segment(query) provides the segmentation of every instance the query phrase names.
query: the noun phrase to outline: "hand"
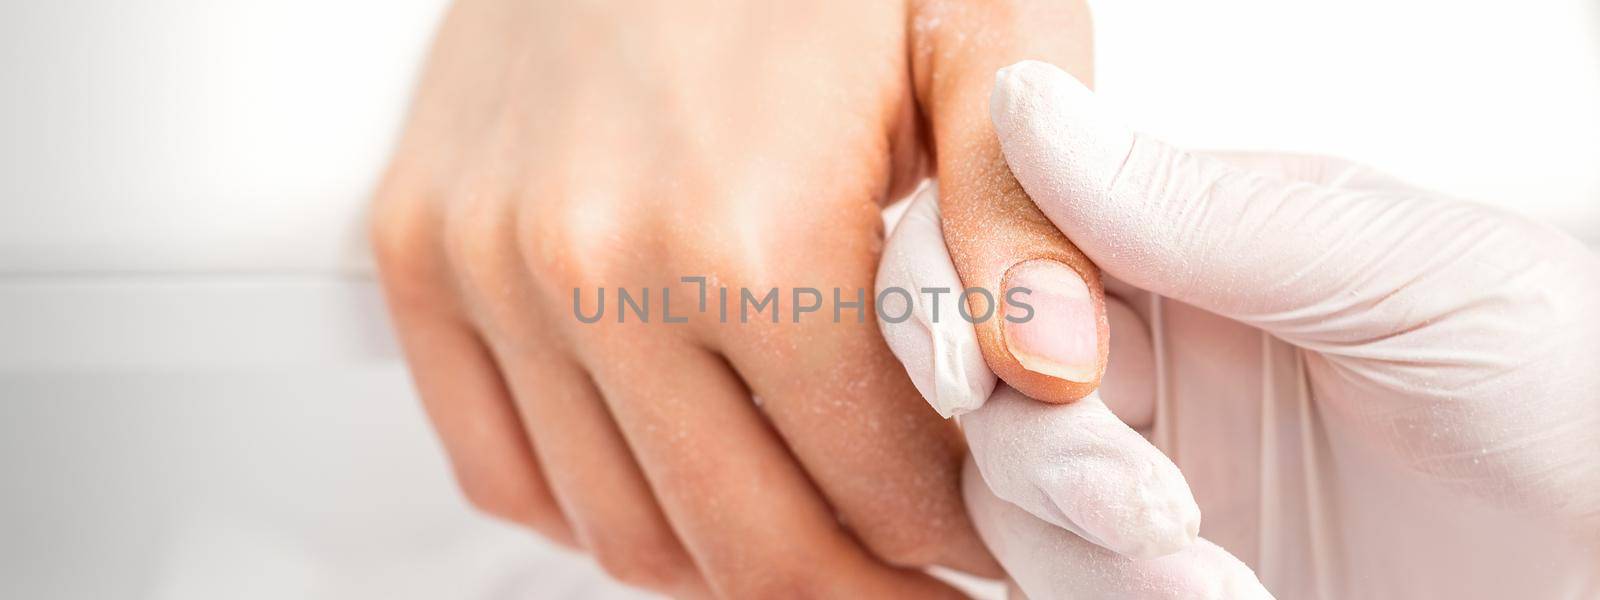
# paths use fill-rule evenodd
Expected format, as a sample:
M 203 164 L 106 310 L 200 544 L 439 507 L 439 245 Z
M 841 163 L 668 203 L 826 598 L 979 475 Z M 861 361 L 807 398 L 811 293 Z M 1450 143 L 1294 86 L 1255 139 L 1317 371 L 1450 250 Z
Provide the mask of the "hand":
M 832 319 L 829 310 L 770 321 L 777 307 L 724 323 L 717 316 L 717 288 L 782 291 L 781 308 L 794 287 L 839 288 L 848 302 L 871 283 L 881 242 L 879 203 L 915 178 L 920 154 L 905 49 L 905 8 L 894 3 L 754 3 L 737 10 L 695 3 L 462 0 L 452 8 L 438 36 L 406 129 L 374 205 L 373 235 L 385 291 L 418 389 L 468 499 L 484 510 L 591 553 L 614 577 L 676 596 L 948 596 L 955 592 L 913 568 L 937 563 L 988 574 L 997 572 L 965 514 L 958 486 L 963 445 L 955 430 L 923 406 L 872 324 L 870 302 Z M 649 323 L 619 321 L 618 288 L 653 295 Z M 583 323 L 573 312 L 596 313 L 598 287 L 611 295 L 599 323 Z M 699 285 L 681 277 L 706 277 L 712 307 L 696 313 Z M 663 322 L 664 291 L 682 324 Z
M 1257 568 L 1268 588 L 1287 597 L 1479 597 L 1593 595 L 1600 541 L 1600 376 L 1591 352 L 1600 330 L 1600 258 L 1561 232 L 1493 210 L 1414 189 L 1364 167 L 1316 157 L 1257 155 L 1199 156 L 1130 132 L 1095 104 L 1092 94 L 1071 76 L 1042 63 L 1023 63 L 1000 73 L 990 107 L 1010 168 L 1045 214 L 1115 280 L 1106 287 L 1132 310 L 1108 307 L 1117 336 L 1103 394 L 1120 416 L 1143 429 L 1182 467 L 1205 514 L 1206 535 Z M 998 558 L 1029 588 L 1019 570 L 1044 566 L 1018 563 L 997 550 Z M 976 511 L 986 540 L 1000 532 Z
M 1032 206 L 1005 167 L 982 106 L 990 71 L 1023 48 L 1088 72 L 1088 25 L 1082 4 L 1054 2 L 762 3 L 736 10 L 697 3 L 460 0 L 439 33 L 403 136 L 374 203 L 373 235 L 382 281 L 416 384 L 468 499 L 484 510 L 594 554 L 603 567 L 623 581 L 677 595 L 948 595 L 951 591 L 911 567 L 938 564 L 998 575 L 966 514 L 958 484 L 964 446 L 955 429 L 927 411 L 872 324 L 871 282 L 882 241 L 878 206 L 924 175 L 923 156 L 937 150 L 939 170 L 968 203 L 1006 207 L 1011 219 L 968 218 L 967 225 L 1030 233 L 1010 238 L 1076 269 L 1085 293 L 1098 302 L 1099 274 Z M 858 307 L 767 321 L 777 307 L 746 323 L 717 317 L 717 289 L 727 287 L 739 312 L 740 290 L 788 292 L 801 287 L 841 291 L 846 303 L 861 289 L 869 301 Z M 1067 396 L 1092 389 L 1103 366 L 1103 343 L 1075 355 L 1071 382 L 1039 374 L 1037 393 Z M 619 322 L 618 289 L 655 292 L 651 323 Z M 975 253 L 963 268 L 999 280 L 1014 252 Z M 1105 341 L 1096 305 L 1079 307 L 1090 337 Z M 690 314 L 688 323 L 664 323 L 704 297 L 708 286 L 711 309 Z M 934 130 L 926 148 L 918 125 L 925 120 Z

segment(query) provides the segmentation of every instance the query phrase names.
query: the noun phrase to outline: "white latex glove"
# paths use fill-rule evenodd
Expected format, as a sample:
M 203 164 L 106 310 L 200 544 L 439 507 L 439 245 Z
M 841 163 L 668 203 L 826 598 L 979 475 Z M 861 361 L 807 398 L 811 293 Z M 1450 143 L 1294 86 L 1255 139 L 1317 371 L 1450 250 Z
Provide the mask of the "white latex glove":
M 1102 392 L 1118 414 L 1149 433 L 1183 470 L 1206 517 L 1203 533 L 1255 568 L 1272 592 L 1290 598 L 1593 597 L 1600 593 L 1600 313 L 1600 258 L 1554 228 L 1411 188 L 1363 167 L 1315 157 L 1250 155 L 1204 158 L 1133 133 L 1097 106 L 1091 93 L 1068 74 L 1043 63 L 1022 62 L 999 73 L 990 110 L 1010 167 L 1042 211 L 1113 279 L 1106 284 L 1112 307 L 1112 355 Z M 1001 511 L 970 498 L 985 540 L 1002 548 L 1025 535 L 993 525 Z M 1048 594 L 1022 571 L 1051 569 L 1050 558 L 1012 559 L 995 552 L 1031 596 Z M 995 442 L 969 433 L 975 457 Z

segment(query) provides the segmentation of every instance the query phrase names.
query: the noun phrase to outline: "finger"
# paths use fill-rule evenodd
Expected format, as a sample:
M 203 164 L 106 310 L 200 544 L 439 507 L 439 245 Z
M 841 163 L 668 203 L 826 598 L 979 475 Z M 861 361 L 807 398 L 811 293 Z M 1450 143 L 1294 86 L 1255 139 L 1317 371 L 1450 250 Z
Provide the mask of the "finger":
M 476 224 L 450 229 L 445 246 L 463 303 L 487 341 L 514 400 L 519 418 L 513 418 L 529 438 L 557 500 L 582 545 L 610 575 L 628 584 L 680 595 L 702 595 L 707 590 L 690 557 L 673 532 L 588 375 L 570 355 L 569 335 L 559 335 L 561 322 L 550 318 L 550 303 L 530 274 L 542 272 L 542 265 L 526 251 L 508 214 L 503 204 L 462 204 L 455 222 Z
M 913 4 L 913 73 L 918 99 L 932 127 L 945 239 L 964 286 L 993 290 L 1001 297 L 1004 317 L 977 324 L 977 335 L 989 366 L 1002 379 L 1028 396 L 1061 403 L 1083 397 L 1097 387 L 1106 363 L 1109 333 L 1098 270 L 1033 204 L 1009 172 L 987 115 L 991 71 L 1025 56 L 1049 57 L 1086 76 L 1090 70 L 1091 46 L 1087 9 L 1081 2 L 924 0 Z
M 1171 554 L 1193 542 L 1200 526 L 1200 511 L 1180 471 L 1166 456 L 1113 415 L 1095 394 L 1065 406 L 1036 402 L 1002 385 L 983 407 L 961 418 L 977 466 L 989 488 L 1005 500 L 1054 525 L 1120 554 L 1142 558 Z
M 1272 152 L 1207 150 L 1194 153 L 1222 161 L 1237 168 L 1288 180 L 1347 190 L 1410 190 L 1414 188 L 1397 178 L 1367 166 L 1341 158 L 1322 155 Z
M 581 545 L 613 577 L 625 583 L 679 597 L 702 597 L 710 595 L 691 558 L 669 525 L 641 471 L 587 373 L 544 341 L 525 339 L 520 343 L 496 344 L 496 350 L 521 413 L 523 425 L 531 437 L 550 484 Z
M 997 380 L 986 364 L 973 325 L 961 317 L 948 298 L 942 305 L 931 301 L 937 297 L 920 292 L 925 289 L 962 290 L 961 281 L 947 251 L 940 221 L 937 184 L 927 185 L 914 196 L 887 240 L 876 279 L 879 325 L 887 344 L 905 368 L 921 395 L 940 415 L 949 418 L 979 408 L 992 392 Z M 993 310 L 993 297 L 989 298 L 990 310 L 964 311 L 974 317 Z
M 964 473 L 963 490 L 983 538 L 1019 587 L 1031 598 L 1150 599 L 1154 598 L 1225 599 L 1272 598 L 1248 566 L 1203 538 L 1177 552 L 1162 557 L 1141 559 L 1120 555 L 1037 518 L 989 491 L 975 463 L 969 461 Z
M 391 297 L 390 309 L 417 391 L 451 462 L 459 486 L 472 505 L 489 514 L 530 527 L 544 536 L 567 546 L 575 546 L 574 534 L 554 499 L 496 365 L 482 342 L 464 322 L 430 309 L 415 307 Z
M 402 170 L 392 170 L 376 197 L 371 224 L 373 250 L 386 302 L 420 399 L 443 445 L 461 490 L 471 504 L 490 515 L 527 526 L 562 545 L 575 546 L 574 535 L 545 481 L 539 462 L 523 428 L 501 372 L 469 316 L 471 303 L 451 262 L 451 240 L 441 222 L 443 218 L 429 195 L 411 192 L 418 186 L 403 181 Z
M 605 326 L 610 331 L 595 334 L 594 354 L 584 358 L 667 516 L 717 594 L 724 597 L 868 597 L 876 595 L 954 597 L 955 591 L 918 571 L 891 568 L 877 562 L 840 528 L 838 520 L 752 403 L 748 392 L 718 357 L 670 336 L 644 336 L 623 326 Z
M 761 276 L 742 281 L 742 287 L 759 291 L 777 286 L 785 295 L 778 324 L 763 314 L 746 323 L 730 323 L 719 328 L 716 342 L 736 371 L 763 402 L 762 409 L 840 517 L 874 555 L 896 566 L 942 565 L 985 575 L 1000 574 L 965 515 L 959 492 L 959 465 L 965 450 L 956 427 L 929 410 L 884 341 L 875 321 L 869 283 L 878 264 L 877 207 L 863 205 L 863 210 L 829 215 L 833 227 L 808 228 L 814 242 L 836 250 L 832 259 L 819 261 L 809 255 L 769 261 Z M 840 308 L 842 302 L 860 302 L 856 308 Z M 827 307 L 802 313 L 804 306 Z M 836 236 L 819 242 L 815 235 Z
M 998 73 L 990 110 L 1010 166 L 1039 207 L 1109 273 L 1133 285 L 1259 327 L 1306 348 L 1346 343 L 1383 333 L 1419 314 L 1446 314 L 1473 299 L 1434 296 L 1391 303 L 1393 293 L 1411 284 L 1453 270 L 1467 281 L 1497 277 L 1459 258 L 1506 220 L 1489 218 L 1486 209 L 1398 192 L 1351 192 L 1240 169 L 1226 162 L 1193 154 L 1131 132 L 1096 103 L 1092 93 L 1070 75 L 1045 63 L 1027 60 Z M 1395 251 L 1429 238 L 1451 241 L 1408 253 Z M 1376 179 L 1363 174 L 1350 182 L 1376 186 Z
M 929 296 L 912 291 L 923 289 L 960 289 L 960 282 L 945 246 L 939 215 L 936 184 L 929 184 L 912 197 L 887 240 L 876 282 L 879 324 L 886 341 L 923 396 L 934 409 L 947 418 L 978 409 L 994 390 L 996 379 L 984 361 L 972 324 L 965 317 L 971 310 L 958 314 L 946 304 L 941 315 Z M 1109 356 L 1099 395 L 1117 416 L 1134 429 L 1144 429 L 1152 425 L 1155 402 L 1153 351 L 1148 328 L 1136 312 L 1109 294 L 1106 299 L 1107 319 L 1117 334 L 1110 339 Z

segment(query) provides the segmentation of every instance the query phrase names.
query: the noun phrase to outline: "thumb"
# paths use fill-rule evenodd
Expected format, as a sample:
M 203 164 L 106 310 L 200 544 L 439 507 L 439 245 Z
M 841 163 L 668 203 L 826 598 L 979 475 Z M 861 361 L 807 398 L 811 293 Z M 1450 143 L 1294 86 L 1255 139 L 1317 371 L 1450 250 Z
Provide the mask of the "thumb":
M 992 317 L 973 320 L 983 358 L 996 375 L 1029 397 L 1064 403 L 1086 396 L 1098 386 L 1107 361 L 1109 332 L 1099 271 L 1032 202 L 1007 167 L 988 114 L 988 91 L 995 68 L 1027 56 L 1046 57 L 1087 76 L 1092 59 L 1087 8 L 1080 2 L 1025 0 L 923 0 L 911 4 L 912 73 L 918 102 L 932 130 L 945 243 L 964 290 L 953 290 L 971 315 Z

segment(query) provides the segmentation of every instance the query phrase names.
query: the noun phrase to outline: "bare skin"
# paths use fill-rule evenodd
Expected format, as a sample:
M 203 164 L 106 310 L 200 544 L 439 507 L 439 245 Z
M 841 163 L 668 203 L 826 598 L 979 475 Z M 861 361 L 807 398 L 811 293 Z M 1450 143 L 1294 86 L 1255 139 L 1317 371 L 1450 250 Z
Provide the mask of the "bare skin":
M 963 445 L 956 430 L 928 409 L 880 337 L 869 301 L 883 235 L 879 208 L 925 174 L 925 157 L 934 152 L 955 202 L 998 205 L 990 230 L 1029 230 L 1031 204 L 1006 170 L 982 106 L 994 68 L 1035 51 L 1086 77 L 1089 63 L 1088 26 L 1082 5 L 1015 3 L 748 3 L 459 0 L 441 27 L 405 130 L 374 203 L 372 228 L 382 281 L 416 384 L 467 498 L 482 510 L 594 555 L 607 572 L 627 583 L 682 597 L 937 597 L 957 594 L 918 569 L 935 563 L 991 576 L 999 572 L 967 519 L 958 486 Z M 834 323 L 830 309 L 772 323 L 765 313 L 747 323 L 696 314 L 687 323 L 641 322 L 617 322 L 614 304 L 596 324 L 574 318 L 574 288 L 593 302 L 595 288 L 670 289 L 675 315 L 693 305 L 701 290 L 692 275 L 731 290 L 798 287 L 868 291 L 868 304 Z M 1053 44 L 958 46 L 946 39 L 974 23 L 1001 37 L 1047 30 Z M 998 288 L 1003 266 L 971 259 L 972 284 Z M 1019 239 L 1055 255 L 1077 251 L 1058 235 Z M 959 5 L 965 9 L 934 26 L 918 17 Z M 968 172 L 956 153 L 977 165 L 1000 166 Z M 982 211 L 970 211 L 966 226 L 979 227 Z M 1017 256 L 1002 246 L 984 256 Z

